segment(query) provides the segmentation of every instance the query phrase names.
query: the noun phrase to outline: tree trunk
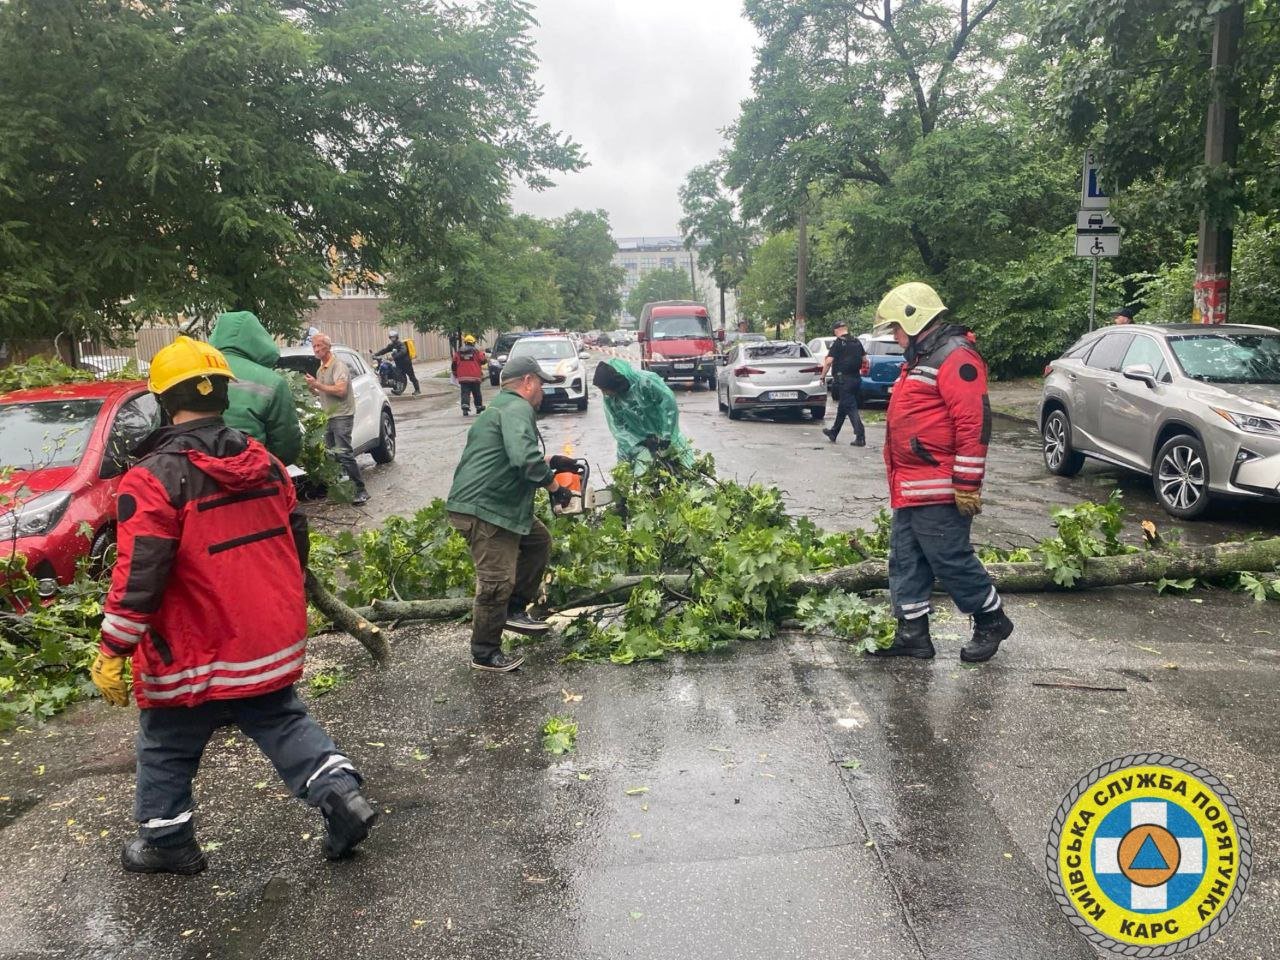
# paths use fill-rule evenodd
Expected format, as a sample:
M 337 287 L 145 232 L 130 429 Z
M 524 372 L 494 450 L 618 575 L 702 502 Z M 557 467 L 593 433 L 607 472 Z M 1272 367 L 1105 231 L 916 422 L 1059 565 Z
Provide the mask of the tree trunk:
M 1236 572 L 1270 572 L 1280 565 L 1280 537 L 1264 540 L 1221 543 L 1172 551 L 1139 552 L 1118 556 L 1093 558 L 1084 563 L 1082 574 L 1070 589 L 1078 589 L 1151 582 L 1162 578 L 1213 577 Z M 797 579 L 789 588 L 794 595 L 801 595 L 811 590 L 857 592 L 889 588 L 887 564 L 881 560 L 863 563 Z M 1002 593 L 1043 592 L 1063 590 L 1039 562 L 1022 563 L 994 563 L 986 566 Z
M 349 634 L 361 643 L 379 665 L 384 665 L 389 658 L 390 652 L 386 637 L 382 630 L 357 611 L 352 609 L 327 590 L 308 569 L 305 580 L 306 592 L 311 604 L 332 622 L 335 627 Z

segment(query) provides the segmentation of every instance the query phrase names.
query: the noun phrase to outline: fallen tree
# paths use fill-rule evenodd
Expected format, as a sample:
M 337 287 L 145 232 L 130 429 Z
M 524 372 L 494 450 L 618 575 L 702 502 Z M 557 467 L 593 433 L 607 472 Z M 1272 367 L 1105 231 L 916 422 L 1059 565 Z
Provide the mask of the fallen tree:
M 998 562 L 986 564 L 1001 593 L 1026 593 L 1073 589 L 1085 589 L 1190 578 L 1211 579 L 1242 572 L 1270 572 L 1280 565 L 1280 537 L 1265 540 L 1225 542 L 1198 547 L 1171 548 L 1084 559 L 1080 572 L 1069 586 L 1059 583 L 1042 562 Z M 885 561 L 874 560 L 797 578 L 789 587 L 791 594 L 799 596 L 811 591 L 826 592 L 836 590 L 855 593 L 888 589 L 888 565 Z

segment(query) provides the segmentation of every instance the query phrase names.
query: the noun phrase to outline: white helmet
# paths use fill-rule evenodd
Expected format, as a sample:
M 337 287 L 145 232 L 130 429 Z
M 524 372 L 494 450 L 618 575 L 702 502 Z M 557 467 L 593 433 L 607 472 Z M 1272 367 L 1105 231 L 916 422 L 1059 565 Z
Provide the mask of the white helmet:
M 397 331 L 391 330 L 388 335 L 390 339 L 398 339 L 399 335 Z

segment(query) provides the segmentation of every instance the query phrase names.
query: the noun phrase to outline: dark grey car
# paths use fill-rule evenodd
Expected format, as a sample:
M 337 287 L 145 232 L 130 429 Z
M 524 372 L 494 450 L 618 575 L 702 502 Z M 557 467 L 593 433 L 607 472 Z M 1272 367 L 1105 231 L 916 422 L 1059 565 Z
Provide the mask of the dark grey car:
M 1280 331 L 1267 327 L 1235 325 L 1132 325 L 1113 326 L 1085 335 L 1047 369 L 1039 419 L 1046 467 L 1056 475 L 1071 476 L 1080 471 L 1087 456 L 1150 474 L 1157 499 L 1169 514 L 1186 520 L 1200 515 L 1214 496 L 1280 499 Z

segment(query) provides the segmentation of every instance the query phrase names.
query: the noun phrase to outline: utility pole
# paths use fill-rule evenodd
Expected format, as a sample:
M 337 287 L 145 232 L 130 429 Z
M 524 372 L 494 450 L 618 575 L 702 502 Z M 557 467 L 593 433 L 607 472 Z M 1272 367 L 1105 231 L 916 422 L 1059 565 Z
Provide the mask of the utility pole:
M 1208 108 L 1206 124 L 1205 164 L 1208 169 L 1235 167 L 1239 135 L 1239 111 L 1236 99 L 1238 86 L 1233 77 L 1244 23 L 1243 3 L 1237 3 L 1218 12 L 1215 17 L 1211 62 L 1212 99 Z M 1193 318 L 1196 322 L 1217 324 L 1225 323 L 1228 317 L 1233 238 L 1233 226 L 1230 218 L 1220 222 L 1212 219 L 1207 210 L 1201 216 L 1198 239 Z
M 698 296 L 695 268 L 694 254 L 692 250 L 689 251 L 689 267 L 692 295 L 692 299 L 697 300 Z
M 798 216 L 796 299 L 794 332 L 797 340 L 803 340 L 805 331 L 807 312 L 806 308 L 808 256 L 807 237 L 807 214 L 805 208 L 801 207 Z

